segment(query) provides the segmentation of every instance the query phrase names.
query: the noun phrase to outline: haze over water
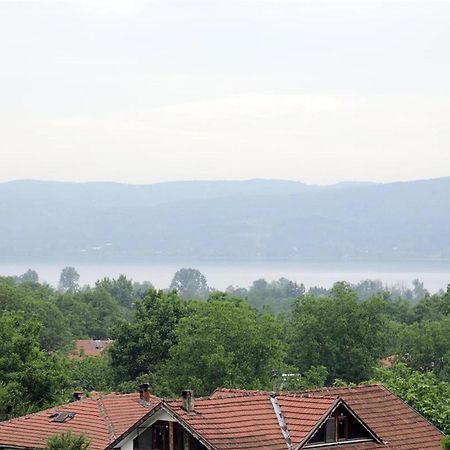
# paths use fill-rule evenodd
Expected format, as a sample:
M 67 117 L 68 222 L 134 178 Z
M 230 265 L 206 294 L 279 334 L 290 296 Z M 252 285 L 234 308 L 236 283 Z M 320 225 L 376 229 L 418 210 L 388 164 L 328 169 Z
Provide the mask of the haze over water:
M 80 274 L 80 285 L 92 285 L 99 279 L 106 277 L 116 277 L 122 273 L 135 281 L 150 281 L 156 288 L 164 288 L 168 287 L 175 272 L 182 267 L 191 267 L 199 269 L 206 277 L 210 286 L 223 291 L 229 285 L 249 287 L 255 279 L 263 278 L 270 281 L 284 277 L 303 284 L 308 288 L 312 286 L 331 287 L 336 281 L 345 281 L 353 283 L 368 279 L 381 280 L 384 284 L 411 287 L 413 279 L 419 279 L 431 293 L 437 292 L 441 289 L 445 290 L 450 278 L 450 261 L 428 262 L 341 262 L 242 261 L 183 261 L 161 262 L 149 261 L 116 261 L 112 262 L 74 261 L 28 261 L 0 262 L 0 275 L 20 275 L 30 268 L 37 271 L 41 280 L 56 286 L 62 268 L 68 265 L 74 266 Z

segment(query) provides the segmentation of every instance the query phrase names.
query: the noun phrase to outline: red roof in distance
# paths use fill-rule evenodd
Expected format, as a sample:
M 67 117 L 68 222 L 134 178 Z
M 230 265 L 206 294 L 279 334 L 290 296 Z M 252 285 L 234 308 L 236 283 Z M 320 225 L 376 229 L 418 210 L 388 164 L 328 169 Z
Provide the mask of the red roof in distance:
M 99 356 L 110 346 L 113 341 L 111 340 L 101 340 L 85 339 L 75 340 L 75 348 L 70 352 L 70 356 L 75 358 L 78 357 L 86 357 Z

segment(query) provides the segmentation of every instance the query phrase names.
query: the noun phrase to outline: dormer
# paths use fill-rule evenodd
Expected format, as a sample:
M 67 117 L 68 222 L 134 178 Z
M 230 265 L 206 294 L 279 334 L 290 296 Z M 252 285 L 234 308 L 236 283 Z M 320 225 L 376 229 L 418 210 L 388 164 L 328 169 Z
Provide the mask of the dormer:
M 322 418 L 318 425 L 313 429 L 298 448 L 307 449 L 311 448 L 330 447 L 334 445 L 369 442 L 375 442 L 382 445 L 381 439 L 357 416 L 343 400 L 339 399 L 330 412 Z

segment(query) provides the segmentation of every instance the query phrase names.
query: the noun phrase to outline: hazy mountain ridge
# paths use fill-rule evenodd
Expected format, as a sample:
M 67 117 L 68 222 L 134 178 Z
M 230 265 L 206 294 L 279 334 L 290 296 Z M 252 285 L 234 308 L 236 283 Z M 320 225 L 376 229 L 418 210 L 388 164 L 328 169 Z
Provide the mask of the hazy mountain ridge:
M 150 185 L 125 185 L 113 183 L 70 183 L 19 181 L 0 184 L 0 254 L 4 257 L 118 256 L 139 257 L 266 258 L 390 258 L 432 259 L 450 258 L 450 178 L 386 184 L 349 183 L 322 187 L 287 181 L 273 180 L 176 182 Z

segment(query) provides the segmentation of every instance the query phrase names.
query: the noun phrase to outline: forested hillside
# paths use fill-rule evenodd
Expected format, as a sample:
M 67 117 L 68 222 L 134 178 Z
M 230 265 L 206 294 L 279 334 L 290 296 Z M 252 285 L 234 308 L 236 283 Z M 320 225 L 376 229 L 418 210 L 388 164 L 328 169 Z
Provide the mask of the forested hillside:
M 346 183 L 327 187 L 308 186 L 300 183 L 272 180 L 167 183 L 141 186 L 106 183 L 61 183 L 22 181 L 0 184 L 0 254 L 4 257 L 123 257 L 176 258 L 183 257 L 236 259 L 241 258 L 263 259 L 267 258 L 424 259 L 450 258 L 450 235 L 447 230 L 450 219 L 450 178 L 387 184 Z

